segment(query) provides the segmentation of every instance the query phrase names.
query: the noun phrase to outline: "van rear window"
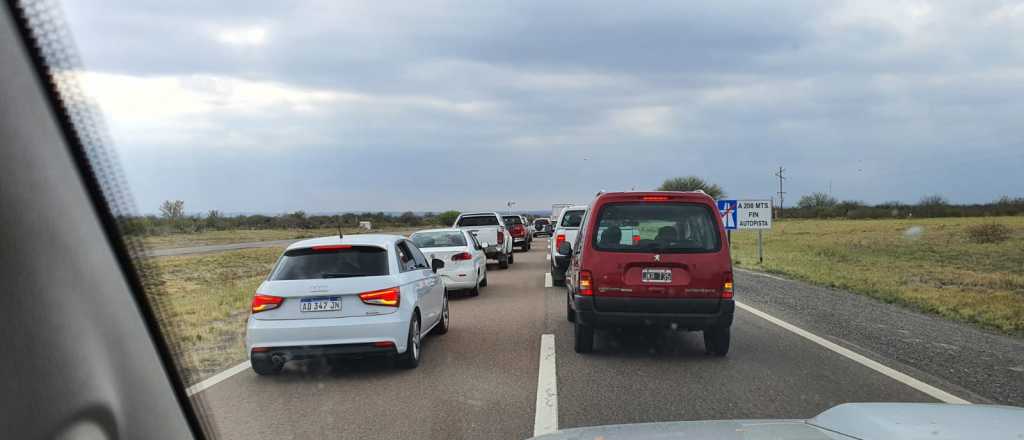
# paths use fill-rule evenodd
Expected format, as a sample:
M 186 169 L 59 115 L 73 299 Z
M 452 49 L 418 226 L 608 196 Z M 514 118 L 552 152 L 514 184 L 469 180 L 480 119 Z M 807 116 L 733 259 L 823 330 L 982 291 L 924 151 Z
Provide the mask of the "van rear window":
M 607 251 L 634 252 L 685 253 L 715 252 L 719 250 L 721 241 L 713 211 L 703 204 L 633 202 L 608 204 L 601 208 L 596 223 L 597 229 L 593 235 L 593 244 L 596 249 Z
M 494 226 L 499 225 L 497 217 L 493 215 L 484 215 L 482 216 L 469 216 L 460 218 L 456 226 Z
M 570 211 L 566 211 L 562 217 L 560 224 L 561 227 L 579 227 L 582 221 L 585 211 L 581 210 L 572 210 Z
M 354 246 L 343 249 L 317 250 L 311 248 L 295 249 L 286 251 L 269 277 L 270 281 L 283 280 L 341 278 L 375 276 L 388 275 L 387 251 L 382 248 L 371 246 Z

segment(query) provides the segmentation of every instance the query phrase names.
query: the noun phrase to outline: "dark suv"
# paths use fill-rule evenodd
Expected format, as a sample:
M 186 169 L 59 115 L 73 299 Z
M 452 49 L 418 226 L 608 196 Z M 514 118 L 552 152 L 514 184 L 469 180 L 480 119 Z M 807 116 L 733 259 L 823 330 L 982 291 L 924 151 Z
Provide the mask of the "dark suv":
M 734 311 L 732 266 L 724 228 L 714 200 L 702 192 L 618 192 L 599 194 L 590 206 L 574 245 L 563 243 L 557 252 L 571 255 L 567 276 L 567 319 L 575 324 L 575 350 L 580 353 L 593 351 L 594 328 L 659 325 L 685 330 L 702 331 L 707 352 L 720 356 L 727 355 L 730 343 L 730 332 Z

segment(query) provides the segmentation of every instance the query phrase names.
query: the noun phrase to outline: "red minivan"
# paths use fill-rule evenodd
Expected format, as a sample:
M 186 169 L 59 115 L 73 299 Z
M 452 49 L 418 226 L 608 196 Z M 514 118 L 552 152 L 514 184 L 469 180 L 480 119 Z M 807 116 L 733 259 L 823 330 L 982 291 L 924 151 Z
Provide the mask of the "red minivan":
M 732 265 L 724 227 L 714 200 L 703 192 L 658 192 L 602 192 L 592 202 L 573 246 L 563 245 L 557 252 L 572 255 L 566 276 L 568 321 L 575 323 L 575 350 L 581 354 L 593 351 L 594 328 L 655 325 L 703 332 L 707 353 L 726 356 L 730 343 L 730 329 L 734 313 Z

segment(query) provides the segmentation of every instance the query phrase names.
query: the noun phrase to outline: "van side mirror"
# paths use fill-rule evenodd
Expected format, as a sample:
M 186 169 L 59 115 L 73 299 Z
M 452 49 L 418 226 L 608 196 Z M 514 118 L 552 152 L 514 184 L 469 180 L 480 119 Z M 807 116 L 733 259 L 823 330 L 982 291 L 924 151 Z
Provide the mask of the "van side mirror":
M 445 262 L 439 259 L 432 259 L 431 266 L 432 271 L 435 273 L 440 269 L 445 268 Z
M 562 242 L 561 242 L 557 249 L 557 251 L 560 255 L 564 256 L 568 256 L 572 254 L 572 250 L 571 246 L 568 242 L 564 241 Z

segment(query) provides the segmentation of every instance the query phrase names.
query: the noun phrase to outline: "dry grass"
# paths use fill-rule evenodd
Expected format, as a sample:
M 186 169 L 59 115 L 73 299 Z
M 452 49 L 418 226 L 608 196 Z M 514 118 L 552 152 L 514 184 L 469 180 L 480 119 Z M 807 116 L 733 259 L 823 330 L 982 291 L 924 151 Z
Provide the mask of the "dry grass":
M 256 288 L 269 272 L 283 248 L 260 248 L 191 256 L 160 257 L 152 260 L 160 278 L 159 288 L 151 291 L 151 298 L 161 310 L 161 319 L 172 328 L 172 336 L 184 353 L 185 377 L 188 383 L 194 383 L 246 359 L 243 341 L 245 324 L 248 317 L 248 307 Z
M 765 263 L 757 264 L 756 231 L 745 231 L 733 233 L 733 257 L 739 266 L 783 274 L 822 285 L 846 289 L 953 319 L 970 322 L 1011 334 L 1024 335 L 1024 217 L 1003 217 L 999 218 L 962 218 L 903 220 L 793 220 L 777 221 L 773 230 L 765 233 Z M 1009 233 L 1004 241 L 978 244 L 968 233 L 973 227 L 995 223 L 1004 225 Z
M 337 228 L 324 228 L 322 229 L 277 229 L 206 231 L 194 233 L 181 233 L 144 237 L 142 241 L 146 249 L 162 249 L 209 245 L 292 239 L 300 239 L 333 235 L 337 234 Z M 409 228 L 387 228 L 379 230 L 374 230 L 373 233 L 410 233 L 416 229 Z M 366 232 L 355 228 L 343 228 L 342 233 L 347 234 L 354 234 Z

